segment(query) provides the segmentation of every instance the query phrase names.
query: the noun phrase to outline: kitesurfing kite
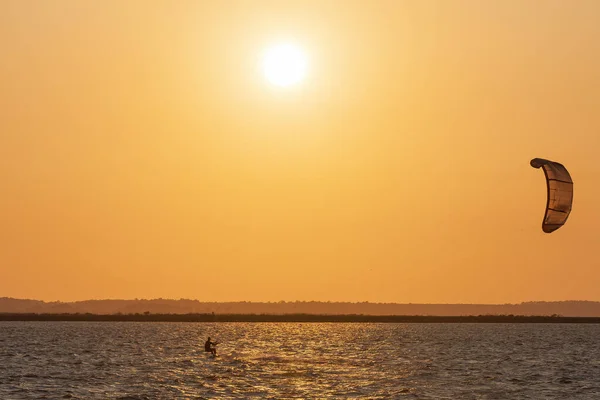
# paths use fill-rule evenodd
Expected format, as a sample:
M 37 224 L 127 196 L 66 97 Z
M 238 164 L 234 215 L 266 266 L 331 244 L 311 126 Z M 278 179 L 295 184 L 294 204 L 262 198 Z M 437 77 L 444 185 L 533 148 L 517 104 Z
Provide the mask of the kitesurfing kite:
M 546 233 L 550 233 L 558 229 L 564 225 L 572 209 L 573 193 L 573 182 L 569 173 L 562 164 L 544 159 L 535 158 L 530 161 L 530 165 L 535 168 L 542 168 L 545 174 L 547 186 L 547 201 L 545 213 L 542 225 L 542 230 Z

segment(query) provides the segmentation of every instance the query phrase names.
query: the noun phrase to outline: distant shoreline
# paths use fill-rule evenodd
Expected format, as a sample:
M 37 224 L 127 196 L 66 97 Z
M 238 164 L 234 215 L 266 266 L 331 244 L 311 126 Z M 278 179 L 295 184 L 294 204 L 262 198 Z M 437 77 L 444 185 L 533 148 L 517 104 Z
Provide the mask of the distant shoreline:
M 248 315 L 325 315 L 384 316 L 441 316 L 453 318 L 457 316 L 553 316 L 576 317 L 600 317 L 600 302 L 575 300 L 547 302 L 526 302 L 515 304 L 455 304 L 393 303 L 306 301 L 251 302 L 245 301 L 223 302 L 210 302 L 187 299 L 138 299 L 130 300 L 108 299 L 87 300 L 71 302 L 52 302 L 4 297 L 0 297 L 0 313 L 11 314 L 77 314 L 122 315 L 143 314 L 162 315 L 173 314 Z
M 503 315 L 453 316 L 425 316 L 389 315 L 385 316 L 377 315 L 359 315 L 355 314 L 337 315 L 305 314 L 149 314 L 91 314 L 87 313 L 63 314 L 7 313 L 0 313 L 0 321 L 73 321 L 106 322 L 290 322 L 294 323 L 309 322 L 344 323 L 575 323 L 600 324 L 600 317 L 533 316 Z

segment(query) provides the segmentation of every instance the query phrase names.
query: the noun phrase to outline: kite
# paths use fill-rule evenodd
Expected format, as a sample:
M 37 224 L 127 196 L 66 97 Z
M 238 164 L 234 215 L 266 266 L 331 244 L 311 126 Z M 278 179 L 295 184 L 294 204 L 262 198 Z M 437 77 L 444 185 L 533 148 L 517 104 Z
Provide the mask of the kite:
M 535 158 L 530 161 L 530 165 L 535 168 L 542 168 L 545 174 L 547 186 L 547 201 L 544 218 L 542 224 L 542 230 L 546 233 L 551 233 L 563 226 L 567 220 L 572 208 L 573 196 L 573 181 L 567 169 L 560 163 L 538 158 Z

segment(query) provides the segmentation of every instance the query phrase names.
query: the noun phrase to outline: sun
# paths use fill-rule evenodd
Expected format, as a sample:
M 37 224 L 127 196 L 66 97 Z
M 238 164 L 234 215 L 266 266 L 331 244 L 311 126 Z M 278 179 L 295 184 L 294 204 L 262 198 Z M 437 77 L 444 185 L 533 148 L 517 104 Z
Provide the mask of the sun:
M 305 78 L 307 67 L 307 58 L 301 49 L 291 44 L 282 44 L 269 48 L 265 53 L 263 64 L 263 69 L 265 77 L 271 84 L 282 87 L 288 87 L 299 83 Z

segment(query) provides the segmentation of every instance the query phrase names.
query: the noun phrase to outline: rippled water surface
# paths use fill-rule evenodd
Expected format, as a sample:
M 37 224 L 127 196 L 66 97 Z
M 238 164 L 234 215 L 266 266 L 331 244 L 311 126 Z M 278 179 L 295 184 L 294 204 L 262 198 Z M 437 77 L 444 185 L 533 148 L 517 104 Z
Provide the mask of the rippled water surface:
M 203 399 L 284 398 L 453 399 L 600 399 L 600 325 L 550 324 L 432 324 L 244 323 L 16 322 L 0 322 L 0 399 L 70 398 L 91 399 Z M 203 342 L 208 335 L 220 341 L 218 358 L 214 358 L 203 351 Z

